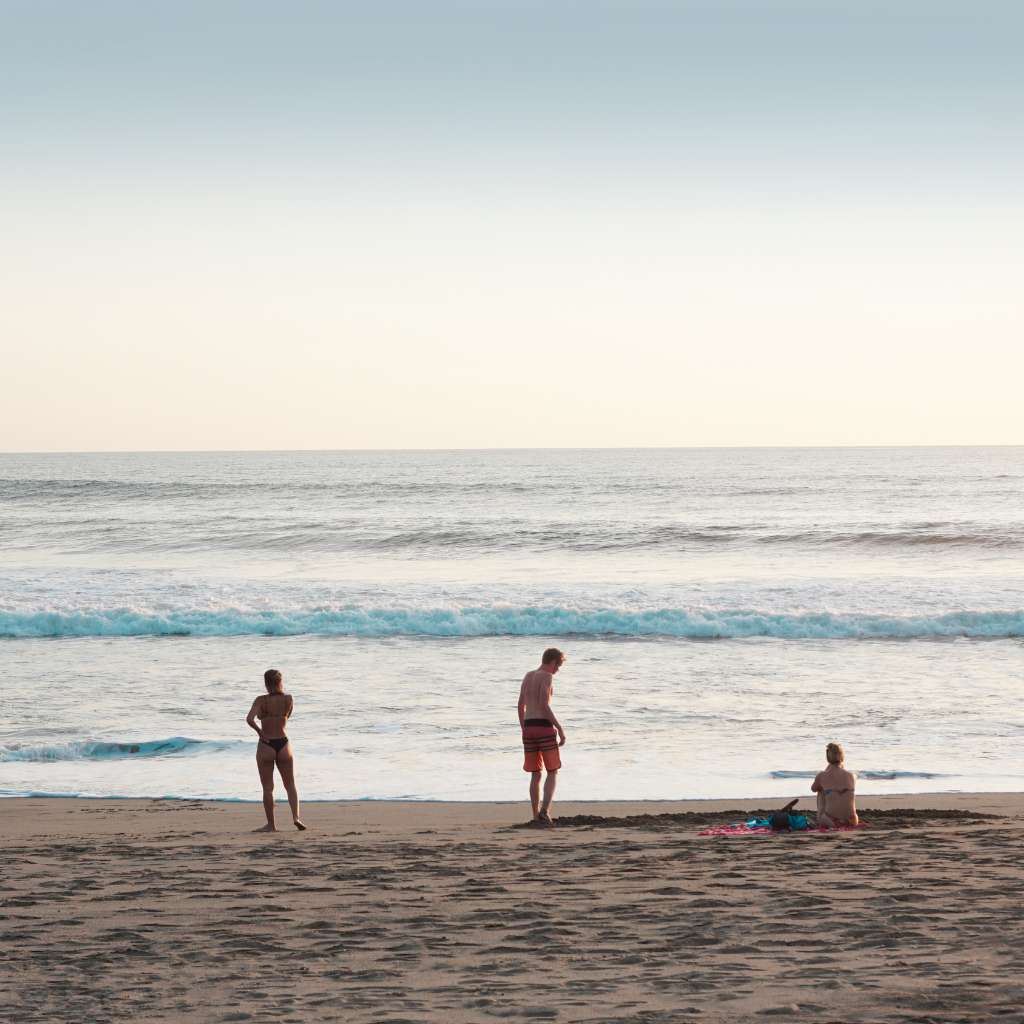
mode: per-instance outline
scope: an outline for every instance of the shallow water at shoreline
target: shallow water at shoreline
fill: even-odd
[[[359,452],[0,455],[0,651],[9,685],[0,709],[0,792],[237,798],[254,796],[253,737],[242,720],[268,666],[282,668],[298,704],[292,728],[303,794],[310,798],[519,799],[525,786],[514,705],[520,679],[551,642],[569,652],[555,698],[569,735],[559,794],[580,799],[795,795],[806,790],[827,739],[841,740],[866,792],[1021,789],[1019,699],[1024,682],[1024,448],[942,449],[724,449],[444,452]]]
[[[250,798],[255,790],[254,739],[242,721],[261,681],[243,678],[240,665],[287,665],[286,684],[297,699],[291,728],[303,794],[311,799],[515,800],[526,786],[514,706],[520,674],[536,660],[535,640],[515,638],[248,638],[7,640],[8,666],[37,695],[10,694],[0,744],[0,789],[7,793]],[[1024,686],[1024,645],[1019,641],[781,641],[768,639],[712,642],[577,639],[565,644],[570,659],[556,680],[556,702],[568,735],[559,792],[567,799],[667,799],[793,795],[807,791],[826,739],[843,740],[863,793],[1014,790],[1024,788],[1018,752],[1024,723],[1006,714],[1006,689]],[[83,742],[114,745],[82,751]]]

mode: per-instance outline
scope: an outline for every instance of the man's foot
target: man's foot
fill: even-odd
[[[277,832],[277,828],[273,825],[268,824],[260,828],[252,830],[257,833],[272,832]]]
[[[303,831],[307,829],[307,826],[300,820],[297,817],[294,821],[294,825],[298,830]]]

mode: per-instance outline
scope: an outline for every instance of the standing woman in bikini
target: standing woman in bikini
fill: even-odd
[[[307,829],[299,817],[299,800],[294,780],[294,761],[289,740],[285,733],[285,725],[293,710],[293,698],[283,690],[283,678],[280,671],[271,668],[263,674],[267,693],[256,698],[245,721],[259,736],[256,755],[257,765],[263,790],[263,802],[268,825],[258,831],[276,831],[274,797],[274,771],[275,765],[280,773],[286,790],[295,826],[300,830]],[[255,724],[255,719],[260,719],[260,727]]]

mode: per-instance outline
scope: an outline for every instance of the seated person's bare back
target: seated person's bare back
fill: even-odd
[[[819,824],[829,828],[838,825],[856,825],[859,821],[855,806],[855,794],[856,775],[839,764],[830,765],[816,776],[811,786],[812,792],[819,794]]]

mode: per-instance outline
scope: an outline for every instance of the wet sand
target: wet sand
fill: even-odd
[[[779,802],[556,804],[559,827],[546,832],[521,827],[525,804],[328,803],[306,805],[307,832],[251,833],[262,821],[260,805],[169,801],[1,800],[5,846],[0,888],[0,1006],[10,1021],[338,1021],[353,1022],[537,1020],[604,1022],[730,1021],[788,1019],[853,1022],[1024,1020],[1024,794],[887,797],[858,803],[868,827],[853,833],[705,838],[698,831]]]

